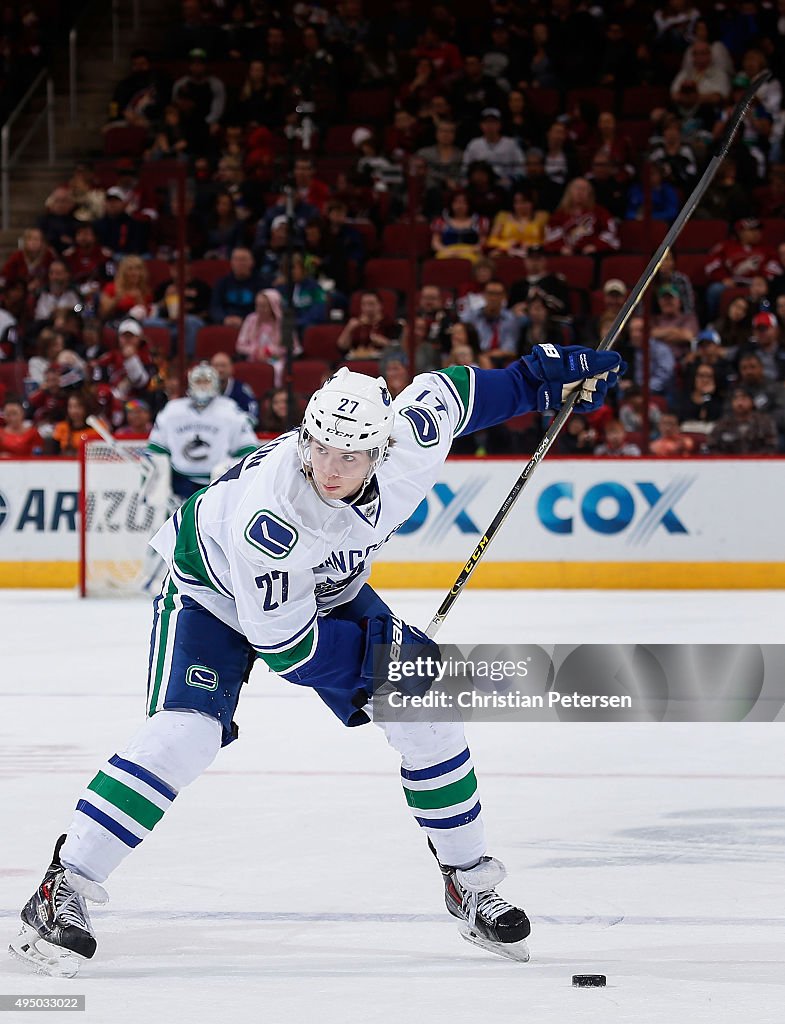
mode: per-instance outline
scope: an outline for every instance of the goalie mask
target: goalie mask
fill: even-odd
[[[189,370],[187,394],[198,408],[205,408],[220,392],[219,378],[216,370],[207,363],[201,363]]]
[[[325,499],[314,482],[311,458],[311,440],[343,452],[365,452],[369,457],[370,463],[359,493],[363,490],[381,464],[387,452],[394,421],[394,413],[391,397],[383,377],[374,378],[342,367],[309,400],[299,432],[298,450],[303,468],[321,498]]]

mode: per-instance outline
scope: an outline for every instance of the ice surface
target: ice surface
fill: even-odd
[[[396,757],[373,727],[346,731],[310,693],[286,686],[258,668],[240,702],[241,740],[222,752],[212,769],[180,797],[157,830],[110,879],[111,905],[94,913],[100,951],[73,982],[40,978],[0,956],[0,993],[87,993],[86,1021],[101,1024],[277,1022],[319,1024],[645,1022],[675,1024],[781,1024],[785,1016],[785,727],[781,724],[470,724],[468,734],[476,762],[492,851],[510,871],[501,892],[521,902],[533,917],[532,960],[527,966],[497,959],[463,943],[443,908],[440,877],[400,793]],[[18,910],[36,885],[82,786],[137,725],[142,715],[150,610],[144,601],[80,602],[69,593],[0,591],[0,783],[5,824],[0,852],[0,922],[7,937],[15,933]],[[782,642],[785,593],[492,592],[475,590],[462,596],[439,636],[452,641],[613,642]],[[409,621],[425,626],[443,595],[425,591],[384,594]],[[572,973],[607,973],[605,990],[571,989]]]

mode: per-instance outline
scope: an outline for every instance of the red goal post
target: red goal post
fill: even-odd
[[[123,596],[143,593],[143,586],[161,562],[147,545],[150,538],[170,514],[171,496],[169,459],[165,456],[146,454],[146,439],[128,440],[90,440],[83,445],[80,455],[80,557],[79,584],[81,596]]]

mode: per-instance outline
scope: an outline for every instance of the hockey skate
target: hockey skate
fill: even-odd
[[[528,962],[530,955],[526,941],[531,929],[529,919],[523,910],[513,906],[496,893],[495,888],[507,875],[503,864],[495,858],[485,856],[472,868],[460,869],[439,864],[445,882],[445,900],[448,912],[459,920],[459,932],[465,940],[485,950],[518,962]],[[429,839],[429,848],[439,861],[435,849]]]
[[[102,886],[70,871],[60,863],[59,853],[66,836],[62,835],[57,842],[51,863],[40,886],[21,911],[22,927],[18,937],[9,945],[9,952],[39,973],[57,977],[73,977],[77,974],[81,959],[89,959],[95,954],[96,942],[86,905],[86,899],[99,904],[108,902],[108,895]]]

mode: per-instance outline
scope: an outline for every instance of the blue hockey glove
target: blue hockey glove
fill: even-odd
[[[608,390],[627,369],[619,354],[611,351],[600,352],[584,346],[560,346],[547,343],[535,345],[530,355],[523,358],[523,362],[532,376],[541,383],[537,393],[537,407],[539,412],[558,410],[573,391],[579,391],[579,398],[574,407],[576,411],[586,412],[600,407],[604,402]]]
[[[369,684],[369,690],[374,691],[388,682],[402,693],[420,696],[427,692],[433,683],[437,680],[436,667],[440,657],[439,646],[418,629],[407,624],[395,615],[384,615],[366,620],[366,641],[361,673],[361,678]]]

